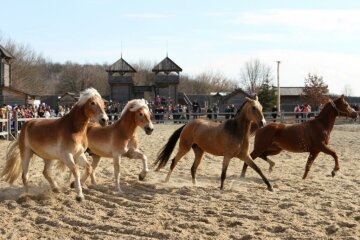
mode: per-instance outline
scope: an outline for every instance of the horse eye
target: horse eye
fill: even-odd
[[[95,102],[91,102],[91,105],[95,105]]]
[[[143,114],[143,113],[139,113],[139,114],[142,118]]]
[[[256,107],[254,106],[253,105],[252,110],[256,110]]]

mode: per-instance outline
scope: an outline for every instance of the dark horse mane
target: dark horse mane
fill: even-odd
[[[243,137],[246,126],[243,125],[245,124],[239,124],[238,120],[238,116],[244,107],[247,102],[250,102],[247,100],[245,101],[244,101],[240,108],[237,111],[233,119],[229,119],[225,121],[224,129],[229,135],[235,138],[241,138]],[[257,124],[251,123],[250,135],[253,135],[258,128]]]

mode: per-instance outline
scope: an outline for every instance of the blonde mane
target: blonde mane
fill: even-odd
[[[125,106],[121,113],[120,118],[122,117],[125,112],[129,110],[129,111],[134,112],[143,107],[145,107],[148,111],[149,109],[149,108],[145,99],[135,99],[128,101],[128,102]]]
[[[101,98],[101,96],[97,90],[93,88],[88,88],[84,90],[85,91],[80,92],[80,97],[77,103],[80,106],[86,103],[88,99],[89,99],[94,96],[99,96],[97,97]]]

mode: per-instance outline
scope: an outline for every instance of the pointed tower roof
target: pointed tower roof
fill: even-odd
[[[168,57],[168,56],[164,59],[153,68],[152,71],[157,73],[160,72],[165,72],[167,73],[172,72],[176,72],[178,73],[182,71],[182,69],[173,61]]]
[[[122,58],[122,55],[121,58],[110,66],[106,71],[109,72],[118,72],[122,74],[127,73],[135,73],[136,71],[135,69]]]
[[[1,45],[0,46],[0,57],[3,57],[7,59],[11,59],[15,57],[11,56],[13,55],[11,54]]]

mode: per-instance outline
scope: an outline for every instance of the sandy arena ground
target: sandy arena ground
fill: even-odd
[[[31,193],[27,196],[22,193],[22,185],[20,177],[13,186],[0,180],[0,239],[195,239],[360,239],[360,157],[359,148],[360,125],[346,125],[334,127],[330,145],[338,153],[341,168],[336,177],[332,178],[330,173],[334,166],[334,160],[329,156],[320,153],[313,166],[307,180],[302,180],[307,154],[284,153],[271,158],[277,163],[271,175],[268,171],[268,164],[260,160],[255,161],[273,185],[275,192],[266,191],[266,186],[255,172],[249,168],[246,179],[239,179],[242,162],[234,158],[229,167],[224,192],[219,189],[222,158],[206,154],[198,170],[198,186],[192,186],[190,171],[193,160],[193,152],[188,153],[178,164],[168,184],[162,183],[170,165],[159,172],[150,171],[144,183],[137,180],[142,166],[141,161],[123,158],[121,169],[121,183],[124,194],[120,195],[114,191],[112,159],[103,159],[100,163],[97,173],[99,185],[95,188],[84,187],[85,201],[81,203],[75,202],[75,191],[69,188],[68,173],[54,170],[53,174],[62,188],[62,193],[52,193],[47,182],[42,175],[43,161],[38,158],[34,158],[30,167],[30,179]],[[141,150],[148,156],[149,164],[153,162],[159,149],[164,145],[168,138],[180,125],[155,125],[156,129],[151,136],[146,136],[140,129]],[[3,168],[8,141],[0,141],[0,170]]]

